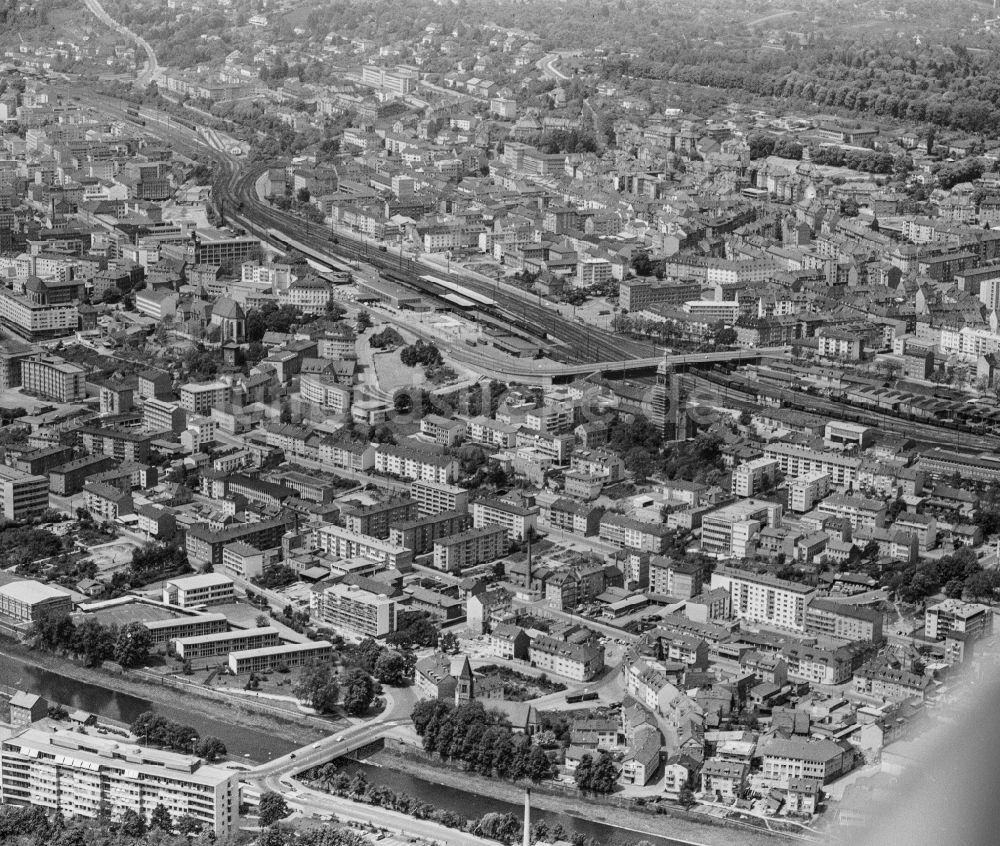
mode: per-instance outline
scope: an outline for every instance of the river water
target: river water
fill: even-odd
[[[300,745],[255,728],[238,726],[234,721],[239,718],[234,709],[232,721],[211,718],[196,711],[156,704],[149,700],[76,680],[51,671],[28,665],[8,656],[0,654],[0,677],[4,684],[42,696],[51,702],[57,702],[71,709],[77,708],[111,719],[130,724],[143,712],[152,711],[169,719],[195,728],[201,736],[216,736],[224,742],[231,757],[235,758],[246,757],[258,762],[265,762],[288,753]]]
[[[403,772],[370,763],[342,760],[337,764],[341,770],[352,776],[362,772],[369,783],[383,785],[399,793],[405,793],[439,808],[449,810],[468,818],[477,818],[489,812],[512,813],[521,820],[524,806],[440,784]],[[671,839],[668,835],[670,824],[670,816],[642,817],[652,829],[662,831],[661,836],[625,830],[616,826],[577,817],[564,812],[555,812],[533,807],[531,813],[532,821],[545,821],[551,828],[560,823],[567,834],[580,833],[593,838],[603,846],[630,846],[644,840],[658,846],[683,846],[683,842]]]

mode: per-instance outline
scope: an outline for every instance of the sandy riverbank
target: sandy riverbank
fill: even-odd
[[[306,721],[296,721],[254,710],[249,702],[245,705],[235,704],[212,696],[211,692],[184,691],[95,668],[88,668],[60,656],[38,650],[33,650],[6,638],[0,638],[0,655],[30,667],[36,667],[85,683],[126,694],[172,708],[197,713],[209,718],[265,731],[279,738],[304,745],[333,731],[332,724],[329,731],[324,731]]]
[[[568,795],[545,793],[544,788],[532,790],[532,804],[541,809],[568,814],[636,832],[635,841],[641,841],[644,833],[667,837],[704,846],[731,846],[735,843],[745,846],[779,846],[786,839],[740,826],[709,821],[696,814],[690,814],[679,808],[675,814],[656,815],[639,812]],[[415,760],[387,749],[367,759],[371,763],[445,785],[452,788],[479,793],[518,805],[523,802],[523,790],[515,784],[485,778],[430,760]]]

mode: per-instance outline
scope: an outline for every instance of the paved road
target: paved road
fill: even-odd
[[[106,11],[98,0],[83,0],[86,7],[105,25],[135,42],[146,54],[146,61],[142,70],[136,78],[136,84],[143,87],[158,79],[160,74],[159,64],[155,53],[147,41],[143,38],[114,20]]]
[[[537,66],[546,77],[562,81],[568,80],[571,78],[556,67],[561,57],[557,54],[549,54],[538,61]]]

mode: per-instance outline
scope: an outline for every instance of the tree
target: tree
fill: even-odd
[[[125,810],[120,819],[119,826],[119,831],[126,836],[137,839],[142,838],[146,832],[146,825],[144,819],[137,812],[130,808]]]
[[[169,832],[173,830],[173,822],[169,812],[162,803],[158,803],[154,808],[150,815],[150,827],[159,829],[165,832]]]
[[[355,716],[359,716],[365,713],[371,705],[375,694],[375,686],[372,677],[366,672],[360,668],[355,668],[348,675],[345,681],[344,694],[344,707],[348,714]]]
[[[608,794],[614,790],[618,780],[618,770],[611,755],[603,752],[594,765],[590,778],[589,791],[600,794]]]
[[[439,647],[442,652],[447,653],[458,653],[459,645],[458,639],[454,632],[449,631],[441,634],[439,641]]]
[[[290,815],[291,811],[282,795],[269,791],[262,794],[259,801],[259,819],[261,827],[268,827]]]
[[[194,834],[198,834],[202,831],[203,825],[201,821],[194,817],[188,814],[179,816],[176,822],[176,829],[182,835],[186,836]]]
[[[297,191],[296,195],[296,199],[301,203],[309,203],[311,196],[311,191],[306,187],[302,187]]]
[[[356,330],[359,334],[372,327],[373,323],[370,313],[367,310],[363,309],[358,312],[356,323]]]
[[[402,686],[408,683],[412,677],[412,668],[404,656],[393,650],[384,650],[375,662],[374,669],[374,675],[381,683],[393,686]]]
[[[76,629],[73,647],[73,651],[84,658],[88,666],[98,666],[105,660],[112,656],[116,641],[114,632],[110,629],[103,626],[93,617],[87,617]]]
[[[593,774],[594,765],[592,756],[586,752],[581,758],[574,775],[574,779],[579,789],[583,792],[589,792]]]
[[[221,739],[213,736],[206,736],[198,741],[194,748],[194,754],[210,762],[214,762],[227,754],[227,747]]]
[[[328,663],[311,663],[303,667],[294,690],[296,697],[312,707],[319,713],[332,713],[336,708],[339,697],[339,686]]]
[[[539,782],[550,777],[552,772],[552,764],[545,752],[538,745],[532,745],[528,757],[526,771],[526,775],[534,782]]]
[[[115,662],[126,668],[136,667],[142,664],[147,660],[152,641],[149,631],[140,622],[131,622],[121,628],[115,640],[113,654]]]
[[[689,786],[683,786],[679,794],[679,802],[685,809],[689,809],[695,805],[696,801],[694,793]]]

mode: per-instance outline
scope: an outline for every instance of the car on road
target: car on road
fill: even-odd
[[[344,740],[344,736],[341,735],[336,738],[336,742],[343,742]]]
[[[318,742],[312,744],[312,748],[314,749],[318,749],[320,747],[320,743]]]

